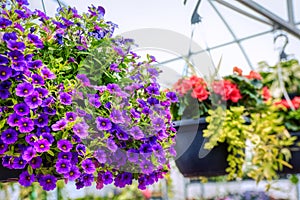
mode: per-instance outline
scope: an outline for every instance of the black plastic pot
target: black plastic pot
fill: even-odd
[[[226,143],[222,143],[217,146],[211,150],[204,149],[204,145],[206,140],[202,135],[208,124],[205,120],[205,118],[200,118],[195,120],[194,119],[188,120],[175,121],[174,126],[177,130],[176,140],[176,144],[175,148],[177,153],[177,156],[175,162],[177,167],[184,177],[196,177],[201,176],[210,177],[214,176],[225,175],[226,173],[225,169],[228,167],[227,158],[228,154],[227,149],[228,145]]]
[[[291,150],[292,157],[289,161],[289,165],[290,163],[293,167],[294,168],[283,167],[283,170],[280,172],[278,173],[283,174],[296,174],[300,173],[300,146],[298,144],[300,141],[300,131],[298,132],[290,132],[291,136],[297,136],[297,139],[292,147],[290,147],[290,152]]]
[[[0,182],[13,182],[18,180],[20,173],[21,175],[22,170],[17,170],[13,169],[15,170],[9,169],[7,168],[2,166],[1,161],[0,163]]]

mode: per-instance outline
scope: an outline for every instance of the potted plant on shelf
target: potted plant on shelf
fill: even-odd
[[[268,105],[265,101],[270,97],[267,88],[263,87],[261,76],[257,72],[251,71],[249,75],[244,76],[241,69],[235,67],[232,75],[225,76],[220,80],[205,81],[197,76],[185,77],[180,80],[174,85],[173,90],[178,92],[179,102],[172,104],[171,109],[174,120],[181,120],[174,122],[178,131],[177,134],[176,145],[177,155],[176,164],[183,175],[187,177],[198,176],[212,176],[228,174],[227,179],[240,178],[244,176],[243,167],[246,159],[245,150],[247,141],[252,141],[254,154],[251,162],[253,165],[250,175],[253,175],[253,171],[261,170],[265,167],[266,163],[270,164],[268,160],[264,160],[258,164],[256,158],[256,154],[260,155],[262,146],[270,143],[272,139],[281,138],[280,144],[277,143],[273,146],[268,146],[267,151],[271,151],[283,146],[284,147],[291,144],[289,135],[282,135],[281,133],[284,128],[275,115],[269,115],[272,111],[273,107]],[[277,120],[274,124],[274,129],[267,130],[267,127],[259,127],[258,118],[262,120]],[[275,154],[270,162],[277,166],[283,161],[287,159],[283,155],[284,151]],[[265,178],[264,172],[259,173]],[[250,176],[257,180],[259,177]],[[187,120],[184,118],[195,118]],[[277,170],[272,168],[272,172]]]
[[[28,186],[37,181],[46,191],[55,189],[57,180],[74,181],[77,189],[89,186],[95,181],[98,189],[111,182],[118,187],[124,187],[137,180],[139,189],[144,189],[164,176],[169,169],[168,161],[174,154],[174,140],[175,130],[172,126],[169,107],[171,102],[176,100],[174,93],[161,91],[157,79],[159,70],[151,64],[156,60],[151,55],[143,62],[130,48],[131,40],[111,37],[117,25],[104,20],[105,8],[91,6],[88,13],[79,14],[75,8],[60,8],[54,19],[39,10],[30,11],[27,0],[6,0],[1,2],[0,27],[0,142],[1,167],[20,173],[16,177],[22,186]],[[4,174],[1,168],[1,180],[10,178],[16,174]]]

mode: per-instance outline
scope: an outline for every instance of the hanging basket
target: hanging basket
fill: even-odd
[[[228,145],[226,143],[222,143],[215,147],[211,150],[204,149],[205,138],[203,136],[203,132],[207,127],[208,124],[205,120],[205,118],[201,118],[194,120],[183,120],[174,122],[174,126],[177,130],[176,139],[176,144],[175,148],[177,153],[177,157],[175,161],[177,167],[184,177],[196,177],[203,176],[208,177],[224,175],[226,174],[226,168],[228,167],[227,158],[228,154],[227,149]]]
[[[2,163],[0,163],[0,182],[14,182],[18,181],[19,177],[20,173],[21,175],[22,170],[11,169],[5,168],[7,167],[2,166]]]

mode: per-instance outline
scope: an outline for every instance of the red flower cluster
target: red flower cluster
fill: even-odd
[[[174,86],[175,91],[179,93],[180,95],[184,95],[190,91],[191,91],[191,95],[193,98],[197,98],[199,101],[203,101],[207,99],[209,95],[209,93],[207,89],[207,85],[203,78],[201,78],[195,75],[194,75],[189,78],[188,79],[184,78],[177,81]]]
[[[283,100],[278,101],[274,103],[276,106],[282,106],[288,109],[291,109],[291,107],[287,100],[283,99]],[[291,101],[291,102],[295,109],[299,109],[300,107],[300,97],[298,96],[299,97],[294,97]]]
[[[251,70],[249,74],[250,75],[245,75],[243,76],[249,79],[253,79],[262,80],[262,78],[260,74],[259,73],[252,70]],[[240,76],[242,76],[242,69],[238,68],[239,67],[234,67],[233,70],[233,72]]]
[[[212,88],[213,86],[213,91],[217,94],[221,95],[223,100],[230,100],[235,103],[242,98],[241,94],[236,84],[232,83],[228,80],[220,80],[222,81],[217,81],[213,83]]]

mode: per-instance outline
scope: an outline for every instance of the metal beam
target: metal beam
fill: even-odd
[[[287,7],[289,23],[293,25],[295,24],[294,13],[293,0],[287,0]]]
[[[265,17],[272,21],[274,24],[275,25],[293,35],[299,39],[300,39],[300,31],[298,28],[284,20],[268,10],[261,6],[257,3],[251,0],[234,0],[253,10]]]
[[[248,17],[265,24],[269,25],[273,25],[271,21],[263,19],[256,16],[245,11],[244,10],[237,7],[223,0],[213,0],[215,1],[226,7],[227,7],[235,11]]]

